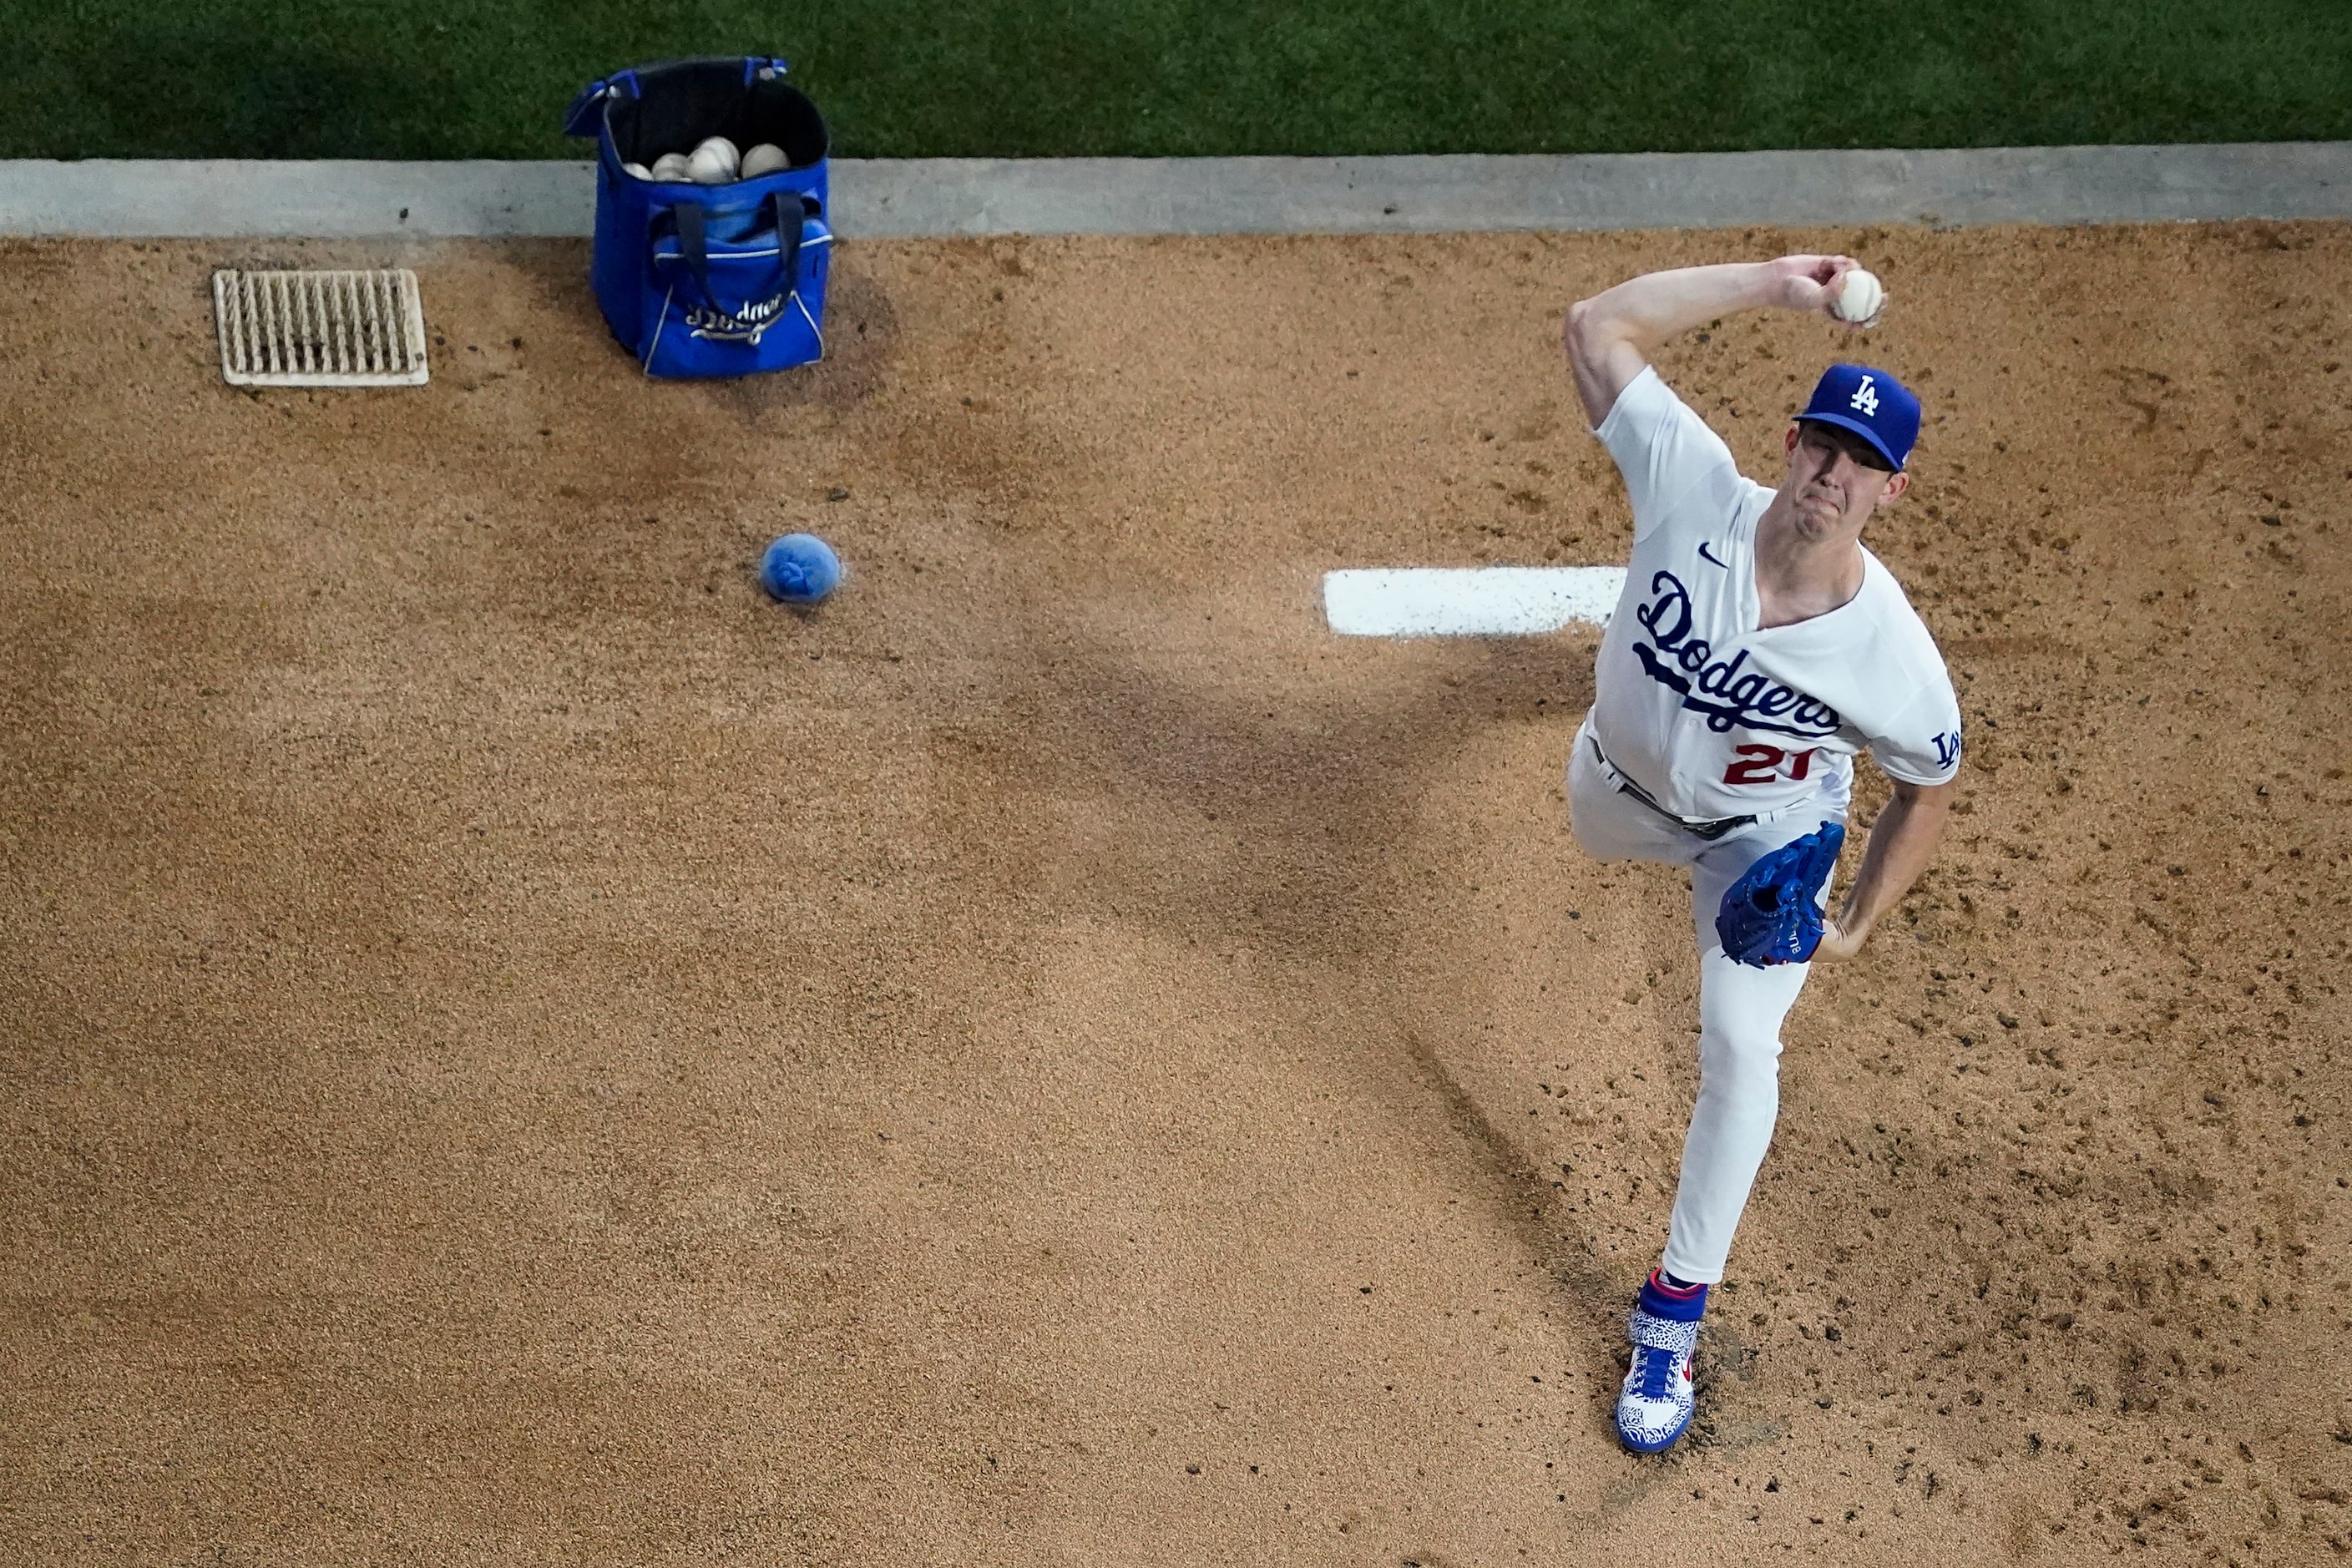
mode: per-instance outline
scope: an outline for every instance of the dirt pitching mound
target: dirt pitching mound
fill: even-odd
[[[822,368],[746,384],[649,384],[593,318],[582,247],[7,246],[0,899],[0,1535],[24,1563],[1468,1563],[2148,1560],[2313,1563],[2352,1549],[2345,1028],[2351,231],[2243,226],[2085,231],[849,245]],[[1565,303],[1638,268],[1803,247],[1850,250],[1888,280],[1894,305],[1864,350],[1927,396],[1916,488],[1873,537],[1943,643],[1971,727],[1962,813],[1932,874],[1857,965],[1819,975],[1790,1023],[1780,1129],[1705,1341],[1703,1424],[1664,1461],[1622,1455],[1608,1427],[1625,1304],[1661,1241],[1696,1062],[1685,894],[1665,870],[1593,866],[1568,840],[1559,776],[1591,686],[1591,641],[1347,643],[1320,627],[1318,574],[1339,565],[1622,561],[1628,520],[1558,358]],[[436,341],[420,392],[240,395],[218,384],[207,289],[213,265],[415,265]],[[1677,343],[1663,368],[1757,473],[1840,332],[1759,316]],[[807,617],[765,604],[751,570],[769,537],[806,528],[842,550],[848,586]]]

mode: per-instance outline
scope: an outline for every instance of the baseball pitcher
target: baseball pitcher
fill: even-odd
[[[1832,364],[1785,433],[1786,470],[1776,489],[1742,478],[1726,444],[1665,385],[1649,358],[1671,336],[1743,309],[1778,308],[1831,315],[1853,262],[1845,257],[1792,256],[1764,263],[1709,266],[1641,275],[1571,307],[1564,341],[1579,395],[1624,480],[1634,521],[1630,576],[1596,658],[1596,699],[1576,738],[1567,780],[1573,835],[1596,858],[1658,860],[1689,868],[1700,970],[1700,1080],[1662,1262],[1642,1287],[1629,1323],[1633,1356],[1616,1411],[1621,1440],[1644,1453],[1673,1445],[1692,1420],[1691,1357],[1709,1285],[1722,1280],[1733,1235],[1775,1125],[1780,1026],[1815,961],[1850,960],[1927,863],[1944,824],[1961,756],[1960,716],[1941,654],[1893,575],[1860,542],[1866,523],[1906,494],[1920,404],[1892,374],[1862,365]],[[1866,748],[1893,784],[1842,906],[1827,915],[1828,885],[1850,797],[1853,756]]]

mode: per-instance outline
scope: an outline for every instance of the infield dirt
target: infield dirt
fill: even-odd
[[[582,246],[13,245],[4,247],[0,744],[0,1558],[21,1563],[1391,1563],[2335,1560],[2352,1547],[2346,949],[2352,229],[2256,225],[2111,230],[846,245],[822,368],[740,384],[648,384],[594,317]],[[1702,1424],[1663,1461],[1621,1454],[1608,1426],[1630,1293],[1660,1244],[1696,1069],[1687,899],[1677,873],[1590,863],[1569,840],[1559,782],[1594,640],[1344,642],[1320,626],[1318,577],[1331,566],[1622,561],[1628,519],[1556,349],[1565,303],[1645,267],[1843,248],[1886,279],[1893,304],[1862,350],[1927,397],[1915,491],[1872,535],[1948,654],[1972,738],[1960,812],[1932,873],[1853,966],[1819,972],[1790,1022],[1780,1127],[1702,1346]],[[214,265],[415,265],[437,346],[423,391],[241,394],[218,383],[207,289]],[[1847,339],[1826,322],[1748,316],[1675,345],[1664,372],[1768,480],[1786,414]],[[851,579],[817,615],[770,606],[751,577],[761,544],[803,528],[838,546]]]

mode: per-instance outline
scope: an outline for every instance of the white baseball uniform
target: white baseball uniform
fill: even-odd
[[[1701,973],[1701,1085],[1686,1142],[1664,1266],[1687,1282],[1717,1282],[1777,1116],[1780,1026],[1802,986],[1809,964],[1751,968],[1727,958],[1714,930],[1722,894],[1759,857],[1846,814],[1854,753],[1867,748],[1890,777],[1924,786],[1948,782],[1959,768],[1960,719],[1948,673],[1932,638],[1889,572],[1865,550],[1864,585],[1846,605],[1798,623],[1762,629],[1753,569],[1757,525],[1775,492],[1740,476],[1727,447],[1647,367],[1623,392],[1596,432],[1620,467],[1635,517],[1628,581],[1597,655],[1595,703],[1579,732],[1568,772],[1572,830],[1597,858],[1660,860],[1689,868]]]

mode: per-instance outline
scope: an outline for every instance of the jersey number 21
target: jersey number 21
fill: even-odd
[[[1728,785],[1759,785],[1777,783],[1783,777],[1792,782],[1808,778],[1811,762],[1820,748],[1789,752],[1776,746],[1759,743],[1740,745],[1734,750],[1739,760],[1731,763],[1722,779]]]

